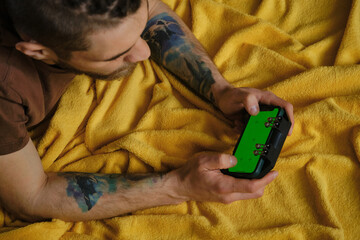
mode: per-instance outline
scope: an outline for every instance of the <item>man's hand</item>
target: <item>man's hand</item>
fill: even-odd
[[[259,111],[259,103],[268,105],[272,105],[279,106],[285,109],[290,120],[292,124],[288,135],[291,136],[294,124],[293,107],[290,103],[278,97],[271,92],[252,88],[237,88],[229,86],[216,95],[215,96],[216,104],[220,110],[224,113],[225,116],[234,121],[236,129],[243,127],[241,123],[244,109],[251,115],[257,115]]]
[[[261,179],[247,180],[249,179],[238,179],[221,173],[220,169],[225,169],[236,165],[237,161],[235,157],[227,154],[206,153],[202,153],[194,156],[187,164],[180,168],[168,174],[177,175],[178,181],[177,195],[181,199],[186,201],[190,200],[220,202],[227,204],[239,200],[258,198],[263,195],[265,187],[277,177],[278,173],[276,172],[271,172]]]

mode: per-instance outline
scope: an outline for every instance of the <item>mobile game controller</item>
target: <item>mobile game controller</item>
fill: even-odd
[[[247,113],[247,122],[243,132],[240,137],[232,154],[237,158],[237,162],[236,166],[226,169],[221,169],[221,173],[238,178],[245,178],[250,179],[257,178],[261,178],[273,169],[280,153],[288,133],[291,126],[291,123],[284,109],[276,106],[260,105],[260,112],[255,116],[251,116]]]

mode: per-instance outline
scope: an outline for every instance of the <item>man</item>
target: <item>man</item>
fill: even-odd
[[[259,112],[259,103],[283,106],[293,122],[292,105],[269,92],[246,88],[234,88],[223,78],[200,45],[179,17],[159,0],[34,0],[30,1],[16,0],[6,0],[1,3],[0,94],[0,195],[1,205],[18,217],[28,221],[36,221],[51,218],[57,218],[69,221],[76,221],[107,218],[146,208],[163,205],[175,204],[191,200],[230,203],[237,200],[256,198],[262,195],[265,187],[278,175],[275,171],[258,180],[237,179],[222,174],[219,169],[228,168],[236,164],[236,158],[226,154],[200,154],[193,156],[184,167],[162,174],[131,175],[76,173],[45,173],[36,150],[26,131],[42,121],[49,113],[65,90],[75,73],[85,73],[96,79],[112,80],[129,74],[137,62],[147,59],[152,53],[152,58],[177,76],[187,86],[204,99],[211,102],[239,127],[242,109],[246,109],[252,116]]]

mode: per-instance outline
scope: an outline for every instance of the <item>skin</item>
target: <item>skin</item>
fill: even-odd
[[[148,19],[148,11],[146,2],[142,4],[137,14],[128,16],[125,20],[128,24],[119,24],[116,28],[93,33],[89,37],[91,45],[90,49],[87,51],[81,51],[73,52],[71,60],[65,63],[81,72],[90,73],[95,73],[102,76],[102,79],[108,80],[112,80],[119,77],[129,75],[132,71],[134,66],[138,62],[148,59],[150,56],[150,50],[146,42],[140,36]],[[126,53],[112,60],[107,60],[125,52]],[[124,36],[126,32],[126,38]]]
[[[234,156],[218,153],[203,153],[194,155],[183,167],[166,173],[153,173],[146,175],[114,175],[82,173],[45,173],[41,165],[41,161],[34,145],[31,140],[24,148],[11,154],[0,156],[0,197],[1,205],[20,218],[29,221],[36,221],[51,218],[57,218],[69,221],[78,221],[108,218],[150,207],[180,203],[188,200],[221,202],[226,204],[243,199],[251,199],[261,197],[266,186],[276,178],[278,172],[271,172],[261,179],[250,180],[238,179],[222,174],[219,170],[235,166],[237,161]],[[190,69],[186,61],[180,61],[173,69],[172,58],[159,58],[158,61],[175,74],[181,75],[177,69],[206,76],[206,80],[200,78],[201,84],[190,77],[181,80],[191,89],[220,109],[228,118],[233,120],[235,128],[240,128],[242,115],[244,109],[254,116],[259,112],[259,103],[278,105],[285,108],[292,122],[294,123],[292,105],[269,92],[248,88],[234,88],[223,78],[199,43],[178,16],[160,1],[149,0],[149,8],[144,0],[138,11],[125,19],[116,27],[99,31],[88,36],[92,46],[86,51],[73,52],[69,61],[62,60],[50,49],[20,34],[24,40],[16,44],[16,49],[32,58],[51,64],[65,65],[69,69],[99,76],[109,81],[115,77],[128,74],[131,65],[150,57],[150,48],[154,48],[150,40],[146,42],[141,35],[149,19],[165,13],[179,26],[179,35],[184,35],[183,42],[190,50],[184,58],[196,59],[201,63],[199,68]],[[166,57],[168,50],[160,46],[162,55]],[[160,25],[155,24],[149,28],[161,30]],[[108,60],[124,52],[119,58]]]
[[[140,36],[145,27],[148,17],[148,9],[146,1],[143,1],[140,7],[136,13],[126,17],[116,27],[95,32],[91,34],[87,37],[90,42],[90,48],[86,51],[74,51],[70,60],[64,60],[59,58],[53,50],[35,41],[20,33],[20,36],[28,41],[23,41],[16,44],[16,49],[33,58],[44,62],[51,65],[56,64],[77,73],[86,73],[91,76],[96,76],[96,78],[106,80],[112,80],[130,74],[136,63],[150,58],[150,49],[146,42]],[[109,61],[112,57],[120,54],[126,52],[126,53],[119,57]]]

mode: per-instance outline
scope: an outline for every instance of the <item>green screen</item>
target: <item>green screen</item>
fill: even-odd
[[[254,150],[257,150],[255,146],[257,144],[265,144],[272,128],[270,127],[266,127],[264,123],[268,122],[268,118],[271,117],[275,118],[277,116],[279,109],[275,108],[270,111],[261,111],[255,116],[251,116],[241,138],[237,148],[234,154],[238,161],[237,165],[231,168],[229,168],[229,172],[236,172],[251,173],[255,171],[256,167],[261,156],[257,156],[254,154]]]

